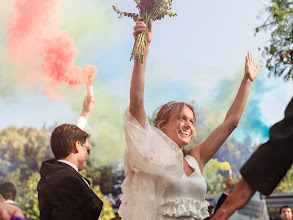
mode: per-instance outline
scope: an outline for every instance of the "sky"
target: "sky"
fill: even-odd
[[[284,110],[292,97],[293,89],[292,82],[285,82],[280,78],[268,77],[268,70],[262,65],[266,62],[258,48],[268,44],[269,33],[260,33],[254,37],[254,29],[264,21],[266,14],[264,10],[269,4],[270,0],[204,0],[174,0],[172,9],[178,16],[153,22],[153,37],[147,62],[145,94],[145,106],[147,114],[151,115],[156,108],[169,101],[174,100],[194,103],[199,114],[198,122],[212,129],[222,121],[237,92],[244,73],[245,56],[248,50],[253,54],[259,66],[259,75],[252,86],[247,106],[239,125],[234,134],[239,141],[249,137],[259,144],[267,139],[269,127],[284,117]],[[34,7],[29,8],[32,21],[41,22],[48,29],[39,33],[49,35],[56,31],[65,31],[70,38],[74,40],[78,53],[73,64],[82,67],[89,64],[97,67],[97,75],[94,79],[93,83],[96,102],[95,107],[89,118],[87,129],[92,133],[100,146],[96,151],[105,154],[111,154],[114,159],[121,160],[124,148],[123,123],[123,113],[129,102],[129,90],[133,61],[129,61],[134,41],[132,34],[134,23],[130,18],[119,18],[112,8],[113,4],[122,11],[137,12],[134,1],[130,0],[47,0],[48,4],[39,14]],[[13,3],[21,2],[24,4],[28,1],[10,0],[2,0],[0,8],[0,108],[2,116],[0,120],[0,130],[10,126],[39,128],[65,123],[74,123],[81,111],[85,92],[85,85],[71,86],[63,82],[53,87],[55,96],[50,96],[47,91],[48,82],[39,68],[43,58],[38,45],[39,35],[33,31],[34,38],[16,42],[26,49],[23,55],[12,59],[8,56],[11,37],[10,28],[17,15]],[[27,25],[22,19],[20,23],[21,34],[34,25]],[[40,16],[46,22],[42,22],[33,16]],[[108,159],[103,160],[96,163],[107,163]],[[211,122],[205,124],[203,120]]]

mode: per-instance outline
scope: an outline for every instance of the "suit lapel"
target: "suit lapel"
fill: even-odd
[[[89,190],[92,196],[93,200],[93,201],[95,205],[99,210],[99,212],[101,212],[103,204],[102,200],[94,193],[90,187],[87,187]],[[82,181],[86,180],[89,184],[90,186],[90,181],[87,179],[83,177],[77,172],[77,173],[80,177],[81,178],[85,179]]]
[[[55,162],[64,167],[70,171],[74,171],[74,173],[76,173],[81,179],[84,184],[85,184],[92,196],[94,204],[99,210],[101,212],[103,204],[103,203],[100,199],[92,190],[86,183],[87,182],[90,186],[90,181],[86,178],[85,178],[78,172],[73,168],[67,164],[57,161]]]
[[[86,178],[82,177],[88,184],[90,187],[90,181]]]
[[[79,172],[77,172],[74,168],[67,164],[57,161],[55,162],[59,165],[60,165],[65,168],[69,170],[70,171],[74,171],[74,173],[75,173],[81,178],[84,183],[85,185],[87,181],[88,184],[87,187],[91,186],[90,185],[90,181],[82,176]]]

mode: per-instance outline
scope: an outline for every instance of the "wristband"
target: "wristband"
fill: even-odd
[[[11,217],[10,220],[25,220],[23,218],[19,217]]]

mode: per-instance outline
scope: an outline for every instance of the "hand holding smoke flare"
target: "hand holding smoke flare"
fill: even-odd
[[[229,168],[228,173],[229,178],[232,178],[232,170],[230,169]]]
[[[165,15],[169,15],[171,17],[177,16],[177,14],[168,11],[171,9],[172,1],[173,0],[134,0],[137,5],[136,7],[139,9],[139,14],[123,12],[119,11],[117,7],[113,6],[114,11],[118,14],[119,14],[119,18],[124,17],[122,16],[131,17],[135,22],[139,16],[143,18],[143,22],[146,24],[147,28],[146,32],[141,33],[137,36],[132,52],[130,60],[133,58],[136,60],[138,60],[142,63],[144,63],[147,44],[148,26],[150,20],[161,20]]]
[[[87,98],[89,101],[91,97],[94,97],[93,88],[92,81],[94,80],[91,78],[89,78],[86,88],[87,90]]]

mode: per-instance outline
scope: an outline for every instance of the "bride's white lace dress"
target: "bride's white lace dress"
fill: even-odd
[[[206,191],[206,182],[201,174],[196,160],[192,157],[187,155],[185,158],[190,166],[194,168],[194,173],[188,178],[183,169],[183,155],[178,145],[162,132],[158,129],[149,125],[147,118],[144,128],[140,125],[127,109],[124,115],[125,136],[127,147],[124,160],[125,179],[121,185],[123,194],[121,198],[121,204],[118,212],[122,220],[170,220],[174,219],[191,220],[195,219],[200,220],[208,217],[208,204],[204,199]]]

